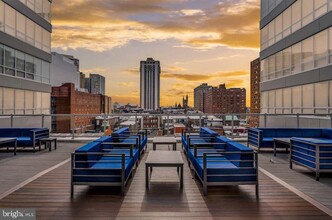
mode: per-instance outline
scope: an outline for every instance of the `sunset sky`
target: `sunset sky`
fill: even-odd
[[[159,60],[162,68],[161,79],[161,106],[172,105],[183,100],[182,96],[189,95],[189,104],[193,106],[193,88],[205,82],[215,86],[225,82],[227,87],[243,87],[247,89],[247,105],[249,105],[249,74],[250,62],[259,56],[259,0],[115,0],[54,0],[52,6],[52,22],[53,26],[52,43],[53,51],[73,55],[80,60],[81,71],[88,73],[98,73],[106,76],[106,94],[113,97],[113,102],[117,101],[124,104],[129,103],[139,103],[139,62],[149,57]]]

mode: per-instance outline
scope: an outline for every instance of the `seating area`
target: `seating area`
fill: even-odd
[[[126,183],[132,175],[133,169],[137,166],[146,147],[147,139],[146,134],[142,133],[134,134],[129,132],[129,128],[123,128],[113,133],[112,136],[106,136],[85,145],[77,149],[72,155],[72,161],[71,194],[73,197],[74,191],[74,186],[79,185],[115,186],[120,186],[122,195],[124,195]]]
[[[320,173],[325,172],[332,172],[332,129],[298,128],[252,128],[248,130],[248,140],[247,144],[257,148],[258,152],[262,149],[272,149],[276,138],[289,138],[290,156],[289,160],[291,170],[293,167],[293,163],[307,168],[315,172],[316,180],[319,180]]]
[[[184,151],[187,155],[189,165],[192,165],[195,173],[195,177],[197,177],[203,185],[203,194],[207,196],[208,186],[233,185],[256,185],[256,196],[258,196],[258,162],[257,153],[251,149],[241,144],[221,136],[217,136],[218,134],[208,128],[201,128],[200,134],[191,136],[190,134],[184,134],[182,138],[182,143]]]
[[[314,171],[316,176],[316,180],[319,180],[320,173],[325,172],[332,172],[332,139],[322,138],[291,138],[290,166],[291,170],[293,168],[292,163],[306,167],[309,169]]]
[[[273,149],[273,138],[291,138],[295,137],[302,138],[319,138],[332,139],[332,129],[306,128],[249,128],[248,131],[248,145],[255,147],[260,151],[262,149]]]
[[[33,151],[35,151],[37,146],[39,145],[39,140],[44,138],[48,138],[49,136],[49,129],[47,128],[0,128],[0,138],[15,138],[17,142],[17,147],[25,148],[29,147],[33,148]],[[13,143],[7,147],[14,147]]]

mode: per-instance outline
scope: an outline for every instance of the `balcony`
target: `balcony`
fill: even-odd
[[[233,219],[247,218],[254,219],[330,219],[332,215],[332,174],[323,174],[318,183],[310,170],[295,165],[293,170],[289,169],[288,154],[278,153],[275,158],[269,150],[259,153],[259,199],[255,195],[255,188],[251,186],[226,186],[210,187],[208,196],[204,197],[201,183],[194,178],[193,172],[188,166],[181,148],[180,135],[175,132],[174,125],[183,119],[182,115],[157,115],[158,120],[156,126],[149,129],[148,151],[152,150],[152,139],[157,135],[174,133],[178,140],[177,147],[181,152],[185,162],[184,169],[184,188],[180,191],[176,171],[168,168],[156,168],[151,179],[152,183],[148,191],[145,187],[145,167],[144,162],[149,154],[145,153],[127,186],[125,196],[121,196],[119,187],[100,187],[76,186],[74,197],[70,198],[70,153],[79,147],[103,135],[105,128],[111,125],[109,116],[85,115],[40,115],[36,116],[12,115],[2,116],[8,124],[0,125],[17,127],[18,121],[28,117],[34,118],[28,121],[48,126],[58,119],[67,120],[73,125],[83,117],[98,117],[102,119],[94,129],[86,128],[87,133],[83,132],[81,128],[70,129],[70,133],[58,133],[52,132],[51,136],[59,138],[57,150],[42,150],[34,153],[28,150],[19,150],[17,156],[0,148],[0,168],[1,172],[0,207],[5,208],[36,208],[37,219]],[[268,114],[236,114],[231,116],[221,115],[214,115],[214,123],[210,124],[216,127],[222,121],[219,127],[227,127],[232,131],[225,134],[246,146],[246,130],[248,126],[245,122],[252,117],[258,118],[263,128],[282,115]],[[191,124],[191,129],[207,126],[211,121],[212,115],[186,115],[183,125]],[[145,129],[144,124],[143,115],[133,114],[129,115],[112,115],[112,117],[119,117],[131,120],[131,125],[133,130]],[[288,122],[295,123],[293,127],[302,126],[308,115],[289,114],[282,117],[288,117]],[[330,115],[310,115],[314,120],[326,120],[326,125],[331,125]],[[236,132],[236,123],[241,123],[245,128],[243,136]],[[168,146],[162,146],[157,150],[168,150]],[[113,126],[121,126],[121,120]]]

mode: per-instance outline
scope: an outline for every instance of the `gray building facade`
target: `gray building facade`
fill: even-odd
[[[160,62],[155,60],[152,58],[147,58],[147,60],[145,61],[141,61],[140,64],[140,107],[146,110],[158,110],[160,107],[160,75],[161,71]]]
[[[332,114],[332,0],[261,0],[261,19],[260,23],[261,33],[261,50],[260,54],[261,66],[261,112],[272,114]],[[274,127],[330,127],[330,122],[327,117],[323,116],[318,117],[310,116],[302,117],[298,125],[296,117],[285,116],[279,117],[270,117],[267,121],[267,126]]]
[[[52,61],[50,71],[51,75],[50,76],[50,82],[53,87],[58,87],[64,84],[65,83],[72,83],[75,85],[75,89],[80,89],[80,73],[77,68],[77,67],[74,62],[74,60],[68,58],[68,56],[66,55],[59,54],[55,52],[52,52]]]
[[[90,74],[90,88],[89,92],[93,94],[100,94],[105,95],[105,77],[102,76],[98,74]]]
[[[51,0],[40,0],[36,1],[22,0],[0,0],[0,115],[17,114],[23,115],[26,114],[50,114],[50,95],[51,91],[50,78],[51,48],[51,37],[52,27],[50,22],[51,12]],[[12,126],[39,127],[42,125],[36,119],[32,118],[19,119],[21,120],[15,120]],[[7,117],[1,117],[0,127],[7,127],[11,126]]]

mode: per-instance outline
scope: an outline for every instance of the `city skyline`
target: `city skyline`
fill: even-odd
[[[132,0],[122,2],[116,1],[86,1],[76,0],[69,3],[59,0],[52,3],[52,23],[53,27],[52,42],[52,51],[72,55],[80,60],[81,72],[102,74],[106,79],[106,95],[112,96],[114,102],[139,104],[139,61],[149,57],[153,57],[161,62],[162,66],[161,77],[161,106],[173,105],[181,100],[183,96],[189,94],[189,105],[193,107],[193,89],[204,82],[216,86],[225,82],[229,87],[246,88],[249,94],[249,78],[250,61],[259,56],[259,0],[238,0],[226,1],[212,0],[208,1],[190,0],[177,1],[173,0],[164,0],[156,2],[147,0],[137,2]],[[247,105],[249,105],[249,96],[247,94]]]

